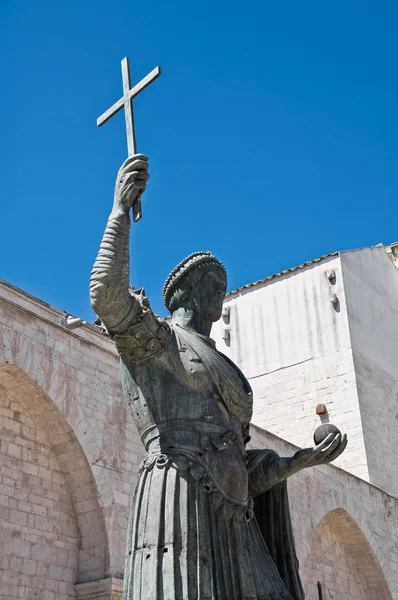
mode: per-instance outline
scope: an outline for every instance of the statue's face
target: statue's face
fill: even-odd
[[[195,300],[198,312],[205,318],[212,322],[219,320],[221,316],[223,303],[226,293],[226,278],[219,273],[209,271],[202,276],[198,283],[194,293]]]

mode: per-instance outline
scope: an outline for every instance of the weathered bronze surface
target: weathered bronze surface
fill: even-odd
[[[299,577],[288,505],[286,479],[304,468],[330,462],[340,455],[347,443],[346,436],[331,434],[316,447],[300,450],[291,457],[280,457],[270,450],[247,451],[253,399],[250,385],[237,367],[217,349],[210,336],[211,324],[220,318],[226,290],[225,267],[209,252],[192,254],[171,273],[164,287],[165,302],[172,319],[166,321],[153,314],[144,292],[129,287],[129,259],[130,209],[144,191],[148,177],[147,157],[137,154],[127,159],[118,173],[113,207],[92,273],[90,290],[92,305],[117,345],[121,360],[124,392],[147,453],[140,470],[129,522],[125,574],[124,600],[302,600],[304,596]]]

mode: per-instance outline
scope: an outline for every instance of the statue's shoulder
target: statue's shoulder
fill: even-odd
[[[169,344],[173,334],[172,329],[168,321],[155,314],[152,310],[148,300],[143,289],[137,290],[130,288],[131,295],[140,303],[141,311],[134,323],[127,328],[125,332],[112,335],[119,353],[123,357],[137,363],[141,363],[153,358],[163,352]]]

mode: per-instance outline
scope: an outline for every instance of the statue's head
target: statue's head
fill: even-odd
[[[190,255],[184,260],[171,272],[166,281],[163,290],[165,304],[172,315],[180,307],[192,308],[205,318],[213,322],[217,321],[221,316],[222,306],[226,293],[227,279],[226,270],[223,264],[210,252],[197,252]]]

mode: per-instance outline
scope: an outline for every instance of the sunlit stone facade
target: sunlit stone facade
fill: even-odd
[[[349,446],[336,465],[314,468],[294,476],[288,484],[296,544],[307,599],[355,600],[398,599],[398,503],[397,499],[398,367],[394,341],[398,339],[398,272],[383,246],[347,253],[335,254],[232,293],[225,302],[225,315],[212,331],[218,346],[244,370],[256,393],[251,445],[272,448],[286,456],[298,447],[312,444],[312,433],[323,418],[334,423],[349,434]],[[4,282],[0,286],[0,600],[25,599],[32,600],[121,599],[127,518],[143,449],[120,389],[118,357],[111,341],[89,324],[71,331],[65,327],[65,314]],[[328,413],[320,418],[315,411],[317,404],[325,404]]]

